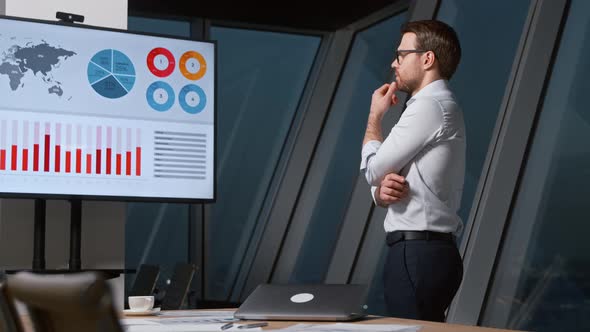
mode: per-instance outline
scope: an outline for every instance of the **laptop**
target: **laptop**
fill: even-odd
[[[365,317],[365,305],[367,285],[351,284],[261,284],[249,295],[234,314],[234,318],[252,320],[287,320],[332,321],[349,321]]]

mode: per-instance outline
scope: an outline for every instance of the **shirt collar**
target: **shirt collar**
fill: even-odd
[[[448,81],[444,79],[440,79],[432,82],[427,85],[420,90],[412,97],[407,101],[406,106],[411,105],[417,98],[426,97],[433,97],[452,96],[451,92],[448,87]]]

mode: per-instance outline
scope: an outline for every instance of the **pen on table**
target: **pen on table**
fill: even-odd
[[[233,322],[231,322],[226,324],[222,326],[221,325],[221,330],[225,330],[231,328],[233,326]]]
[[[246,329],[251,328],[264,327],[268,325],[268,323],[266,322],[262,322],[260,323],[254,323],[242,325],[238,326],[239,329]]]

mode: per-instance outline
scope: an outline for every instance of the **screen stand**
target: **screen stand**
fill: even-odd
[[[43,199],[34,199],[34,232],[33,255],[33,259],[32,266],[34,271],[44,270],[46,266],[45,265],[45,242],[46,210],[46,201]]]
[[[34,204],[34,232],[33,255],[33,260],[32,265],[33,271],[46,271],[45,252],[46,218],[46,200],[42,199],[35,199]],[[69,271],[81,271],[81,226],[82,208],[81,199],[70,200],[71,207],[70,234],[70,250]]]
[[[82,201],[78,199],[74,199],[69,201],[71,205],[70,236],[70,252],[69,269],[73,271],[81,271],[81,230],[82,208]]]
[[[46,200],[42,199],[34,199],[34,234],[33,253],[32,272],[44,274],[60,274],[76,272],[81,272],[81,230],[82,208],[82,201],[79,199],[70,200],[70,256],[68,269],[47,269],[45,261],[46,210]],[[137,273],[132,269],[127,270],[123,269],[88,269],[88,271],[100,272],[105,279],[110,279],[119,277],[123,273]],[[20,269],[4,271],[9,274],[16,273],[24,270]]]

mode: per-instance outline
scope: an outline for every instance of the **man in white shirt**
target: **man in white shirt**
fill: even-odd
[[[462,231],[462,222],[457,213],[460,205],[465,169],[465,131],[462,113],[448,85],[448,81],[456,70],[461,56],[460,46],[455,30],[440,21],[428,20],[408,23],[402,27],[402,38],[392,65],[396,75],[396,81],[382,86],[373,93],[369,117],[362,150],[361,171],[371,186],[375,203],[388,209],[384,223],[389,249],[383,277],[387,307],[391,316],[444,322],[445,313],[461,282],[463,271],[462,262],[454,240]],[[407,92],[411,96],[402,115],[384,141],[381,131],[381,121],[388,108],[397,103],[396,90]]]

